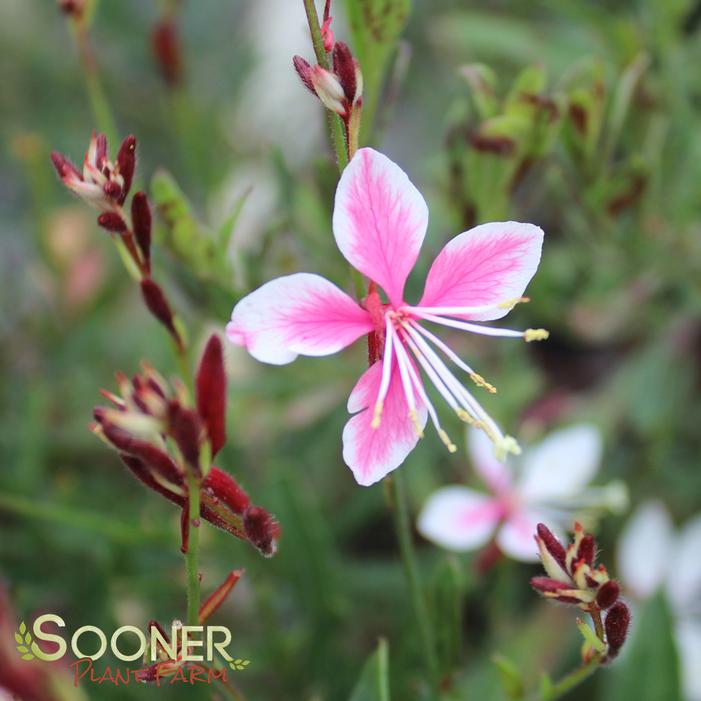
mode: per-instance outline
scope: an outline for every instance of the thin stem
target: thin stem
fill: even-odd
[[[72,33],[77,47],[81,66],[83,71],[88,97],[97,128],[105,134],[109,143],[116,143],[118,134],[115,121],[110,106],[103,89],[96,60],[90,41],[86,19],[82,18],[71,22]]]
[[[582,683],[594,673],[599,667],[602,659],[602,655],[596,654],[587,662],[571,672],[557,682],[546,692],[539,692],[529,697],[529,701],[555,701],[563,696],[574,688]]]
[[[192,470],[188,469],[189,529],[189,541],[186,556],[187,590],[187,617],[188,625],[199,626],[200,592],[199,565],[200,494],[200,485],[197,476],[193,474]]]
[[[329,70],[330,66],[324,45],[314,0],[303,0],[309,28],[317,62],[322,68]],[[341,118],[336,114],[327,109],[327,118],[329,126],[331,141],[334,150],[339,171],[343,171],[348,162],[348,155],[346,141],[344,135],[345,130]]]
[[[401,470],[396,470],[388,481],[388,485],[393,503],[394,522],[414,612],[424,652],[425,663],[435,690],[437,686],[439,673],[434,634],[423,589],[421,583],[412,540],[406,490]]]

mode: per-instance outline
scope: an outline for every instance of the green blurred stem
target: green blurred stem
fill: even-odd
[[[188,469],[188,483],[189,505],[188,519],[189,541],[186,556],[187,590],[187,619],[188,625],[199,626],[200,592],[199,565],[200,500],[200,485],[199,480],[192,470]]]
[[[421,583],[413,545],[405,482],[404,477],[401,470],[396,470],[388,481],[388,488],[391,496],[395,527],[398,539],[411,599],[424,653],[425,663],[428,669],[429,676],[436,691],[439,680],[438,665],[435,643],[435,639],[424,592]]]
[[[556,701],[590,677],[599,667],[602,659],[602,655],[596,654],[585,664],[574,670],[561,679],[556,683],[546,692],[540,692],[529,697],[527,701]]]
[[[86,86],[86,90],[97,128],[105,134],[109,143],[116,144],[118,137],[116,125],[110,106],[103,89],[95,56],[90,43],[87,19],[71,20],[71,28],[74,40],[78,50],[79,58],[83,72]]]
[[[303,0],[308,23],[317,62],[322,69],[329,70],[330,64],[325,50],[314,0]],[[348,156],[346,143],[344,135],[344,127],[341,118],[336,114],[327,109],[327,115],[332,145],[335,152],[337,164],[340,172],[343,171],[348,162]]]

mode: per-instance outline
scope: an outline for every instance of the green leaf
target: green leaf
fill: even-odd
[[[26,631],[26,625],[24,621],[23,620],[20,624],[19,631],[23,636]]]
[[[509,699],[517,700],[523,698],[524,694],[524,685],[518,670],[511,660],[502,655],[498,654],[493,656],[492,661],[497,669],[503,690]]]
[[[32,660],[36,657],[32,654],[30,653],[26,653],[28,654],[23,655],[21,659],[28,661]]]
[[[21,645],[23,642],[22,634],[21,636],[20,633],[16,632],[14,636],[16,641],[18,645]]]
[[[25,653],[29,652],[29,648],[23,645],[19,645],[18,644],[17,649],[20,653]]]
[[[366,662],[360,677],[348,701],[390,701],[388,646],[386,640],[380,639],[377,649]]]
[[[607,681],[603,701],[682,701],[679,674],[679,661],[672,631],[672,622],[666,601],[661,594],[647,603],[633,620],[633,627],[630,638],[622,650],[620,660],[613,663],[612,668],[605,678]]]
[[[465,584],[462,569],[458,561],[452,557],[446,557],[440,561],[432,575],[429,596],[436,635],[436,645],[440,665],[445,674],[451,673],[459,661],[462,648],[462,635],[463,607]]]

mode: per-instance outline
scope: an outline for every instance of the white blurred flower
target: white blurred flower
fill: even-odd
[[[599,468],[602,451],[602,440],[599,432],[593,425],[579,424],[554,432],[521,456],[515,469],[495,458],[490,441],[482,431],[470,429],[468,433],[468,449],[476,469],[491,493],[486,494],[458,485],[439,488],[427,501],[418,519],[418,529],[426,538],[447,549],[459,551],[473,550],[485,545],[495,533],[496,542],[502,552],[515,559],[529,562],[538,560],[538,550],[534,540],[537,524],[543,522],[553,529],[570,527],[576,513],[601,507],[615,509],[625,506],[626,496],[624,487],[618,482],[599,488],[586,488]]]
[[[701,701],[701,514],[694,517],[679,531],[675,530],[665,506],[658,501],[650,501],[640,505],[628,522],[620,538],[618,550],[618,571],[620,579],[631,595],[640,600],[645,600],[663,588],[669,602],[674,620],[675,636],[680,657],[682,681],[685,697],[689,701]]]

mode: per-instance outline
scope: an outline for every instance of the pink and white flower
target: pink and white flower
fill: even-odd
[[[471,428],[468,434],[468,449],[475,468],[491,494],[485,494],[461,485],[442,487],[430,496],[418,518],[418,530],[429,540],[449,550],[467,551],[483,547],[494,535],[499,549],[508,556],[521,561],[537,561],[539,554],[533,536],[539,523],[546,523],[556,530],[565,530],[577,515],[602,507],[619,508],[626,501],[625,493],[617,482],[602,488],[585,488],[598,471],[602,450],[602,441],[598,430],[593,425],[579,424],[552,433],[539,444],[524,452],[516,469],[496,459],[484,434]]]
[[[639,506],[627,524],[620,538],[618,549],[618,570],[621,581],[628,592],[639,601],[649,598],[662,588],[673,612],[675,634],[680,660],[683,689],[686,701],[701,701],[701,593],[701,513],[694,517],[679,531],[675,531],[670,517],[664,505],[657,501],[649,501]]]
[[[343,457],[360,485],[371,485],[402,464],[423,433],[429,415],[444,445],[455,450],[426,391],[420,369],[461,419],[484,430],[500,454],[518,450],[515,440],[505,435],[448,366],[446,358],[480,386],[495,391],[424,324],[428,322],[483,335],[539,340],[548,336],[543,329],[516,331],[473,323],[501,318],[518,302],[539,263],[543,233],[536,225],[511,222],[482,224],[453,238],[441,251],[429,271],[422,298],[416,306],[405,302],[403,286],[417,259],[427,230],[428,214],[426,202],[404,172],[386,156],[365,147],[359,150],[343,173],[336,192],[333,225],[335,240],[345,258],[371,281],[368,297],[360,304],[322,276],[300,273],[274,279],[242,299],[235,307],[227,331],[228,338],[262,362],[280,365],[293,361],[298,355],[323,356],[336,353],[366,334],[377,359],[361,377],[349,397],[348,410],[354,414],[343,431]],[[385,291],[387,302],[381,300],[376,284]]]

